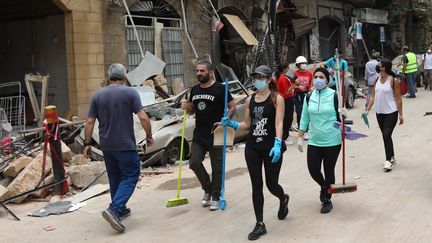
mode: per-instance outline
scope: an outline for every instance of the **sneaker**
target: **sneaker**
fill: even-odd
[[[260,238],[263,235],[267,233],[266,228],[264,223],[256,223],[256,224],[252,232],[249,233],[248,238],[250,240],[256,240]]]
[[[287,139],[288,140],[285,140],[286,147],[287,146],[292,145],[295,143]]]
[[[112,211],[109,209],[107,209],[102,212],[102,214],[103,218],[108,222],[115,231],[122,233],[125,231],[125,227],[121,222],[120,218]]]
[[[320,200],[322,204],[325,200],[327,196],[327,189],[325,187],[321,187],[320,194]]]
[[[406,98],[416,98],[416,95],[408,95],[410,96],[406,96]]]
[[[394,157],[392,157],[390,161],[392,164],[396,163],[396,161]]]
[[[322,204],[321,211],[320,209],[321,214],[326,214],[330,212],[333,208],[333,206],[331,200],[325,200]]]
[[[307,133],[304,133],[304,137],[303,135],[304,140],[308,140],[309,138],[309,133],[305,132]]]
[[[389,161],[385,161],[383,167],[384,171],[387,172],[391,171],[392,169],[393,164]]]
[[[219,209],[219,208],[218,204],[219,200],[212,200],[210,204],[209,210],[211,211],[215,211]]]
[[[289,195],[287,194],[285,194],[285,201],[280,203],[280,206],[278,212],[278,219],[281,220],[285,219],[287,216],[289,212],[288,205],[289,199]]]
[[[211,194],[209,193],[205,193],[204,195],[201,203],[203,207],[207,207],[210,206],[211,196]]]
[[[126,208],[123,212],[119,214],[119,218],[122,219],[123,219],[131,215],[131,210],[130,208]]]

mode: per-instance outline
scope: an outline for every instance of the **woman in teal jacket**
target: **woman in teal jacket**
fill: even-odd
[[[332,126],[337,120],[339,115],[336,107],[338,107],[335,91],[327,86],[329,78],[329,72],[324,68],[317,68],[314,73],[314,77],[313,81],[314,89],[306,96],[301,117],[297,146],[300,152],[303,152],[303,136],[305,131],[309,130],[309,138],[307,152],[307,159],[308,169],[311,176],[321,187],[320,198],[322,204],[321,211],[322,215],[328,213],[334,208],[331,202],[331,195],[328,191],[330,185],[335,183],[335,167],[341,147],[341,131]],[[321,172],[322,163],[324,167],[324,176]]]

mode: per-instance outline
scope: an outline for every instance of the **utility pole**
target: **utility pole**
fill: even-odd
[[[408,0],[408,5],[407,20],[407,24],[405,32],[406,42],[406,44],[411,50],[413,46],[413,30],[412,32],[413,24],[413,0]]]

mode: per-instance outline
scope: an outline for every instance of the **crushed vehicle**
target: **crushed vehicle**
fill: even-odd
[[[152,146],[146,147],[146,134],[140,123],[138,117],[134,114],[134,128],[137,145],[137,149],[140,156],[141,161],[145,161],[143,165],[146,166],[160,163],[162,165],[175,163],[180,157],[182,123],[183,115],[183,110],[180,108],[181,100],[187,99],[190,89],[187,89],[177,95],[153,104],[142,107],[149,117],[151,121],[154,143]],[[237,80],[229,81],[229,89],[236,103],[236,111],[232,119],[239,121],[244,121],[246,99],[249,95],[248,90]],[[193,132],[195,125],[195,115],[188,115],[185,128],[185,141],[184,154],[187,159],[190,155],[190,149],[192,141]],[[103,155],[99,145],[99,134],[97,120],[95,126],[92,136],[91,144],[92,148],[92,159],[103,161]],[[82,151],[84,138],[84,129],[79,136],[75,137],[75,143],[78,149]],[[237,131],[235,135],[235,142],[239,142],[245,139],[247,135],[247,131]]]

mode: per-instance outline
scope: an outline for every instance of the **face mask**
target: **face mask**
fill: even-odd
[[[301,70],[305,70],[307,66],[307,64],[300,64],[300,68]]]
[[[209,75],[201,76],[203,75],[199,75],[198,74],[197,79],[200,83],[207,83],[209,80]]]
[[[432,50],[427,50],[427,53],[430,53],[428,54],[432,53]]]
[[[259,80],[255,80],[254,84],[255,88],[256,88],[260,91],[264,90],[267,86],[267,85],[266,81],[262,79],[257,79]]]
[[[314,86],[317,90],[321,90],[325,88],[326,86],[326,81],[323,79],[317,78],[313,80],[313,84]]]

